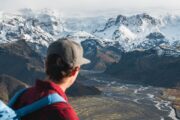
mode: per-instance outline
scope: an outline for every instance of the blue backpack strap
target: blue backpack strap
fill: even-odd
[[[52,94],[51,94],[46,97],[42,98],[39,100],[35,102],[30,105],[26,106],[15,111],[18,116],[18,117],[22,117],[26,115],[42,108],[48,105],[50,105],[54,103],[63,102],[67,103],[66,102],[66,101],[63,97],[56,93]]]
[[[11,99],[8,104],[9,107],[12,107],[20,96],[26,91],[27,91],[28,88],[24,88],[24,89],[19,90]]]

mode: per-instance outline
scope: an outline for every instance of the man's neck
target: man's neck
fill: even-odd
[[[56,84],[63,90],[61,91],[66,92],[67,88],[68,88],[67,85],[63,84]]]
[[[46,80],[53,82],[61,88],[64,93],[67,89],[68,87],[69,89],[69,85],[70,86],[68,81],[71,81],[69,79],[71,78],[65,78],[61,81],[63,82],[56,82],[52,80],[47,78]]]

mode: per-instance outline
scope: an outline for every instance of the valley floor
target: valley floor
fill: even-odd
[[[103,90],[103,95],[92,96],[80,97],[76,97],[70,98],[70,102],[77,112],[81,120],[133,120],[179,120],[176,116],[175,111],[172,107],[170,100],[165,99],[161,99],[161,90],[154,88],[149,87],[145,87],[129,86],[112,86],[104,86],[99,88],[102,92]]]
[[[179,107],[180,94],[179,90],[169,89],[164,88],[160,87],[146,86],[138,84],[130,84],[119,80],[119,81],[114,78],[93,73],[87,72],[83,72],[85,73],[81,74],[87,77],[80,81],[85,84],[95,86],[102,91],[102,95],[92,96],[80,97],[70,98],[70,102],[77,112],[81,120],[137,120],[179,120],[178,115],[179,117],[179,111],[180,105]]]
[[[141,105],[133,103],[134,102],[124,101],[126,100],[118,101],[111,99],[113,98],[109,98],[103,97],[94,96],[92,97],[86,97],[76,98],[75,100],[71,100],[71,103],[77,112],[81,120],[121,120],[159,120],[161,119],[158,114],[159,113],[153,112],[154,111],[150,108],[145,108]],[[169,120],[171,120],[170,118]]]

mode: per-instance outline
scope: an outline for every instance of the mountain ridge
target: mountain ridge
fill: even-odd
[[[111,18],[101,17],[96,17],[72,18],[74,17],[65,18],[54,11],[46,9],[38,11],[34,11],[30,9],[21,10],[19,14],[13,14],[1,13],[0,22],[0,42],[5,43],[18,40],[23,39],[31,43],[32,47],[38,51],[39,51],[41,45],[47,47],[50,43],[59,38],[65,37],[69,37],[80,43],[81,42],[87,39],[99,39],[105,45],[114,45],[118,43],[120,48],[122,48],[126,52],[133,51],[137,49],[149,49],[155,46],[160,46],[158,45],[164,44],[169,47],[179,52],[179,49],[176,49],[176,45],[178,48],[180,45],[179,39],[180,34],[178,32],[180,28],[178,27],[180,19],[180,16],[173,16],[168,15],[164,16],[154,17],[146,13],[131,15],[127,16],[120,14],[116,16]],[[38,53],[42,53],[42,49],[41,51]]]

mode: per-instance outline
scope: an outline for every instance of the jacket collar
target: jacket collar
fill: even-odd
[[[51,81],[46,81],[48,80],[44,81],[46,80],[42,81],[44,80],[37,80],[36,82],[36,86],[38,89],[42,89],[43,91],[43,89],[47,90],[50,89],[48,90],[53,90],[60,95],[67,101],[68,101],[67,97],[65,93],[58,85]]]

